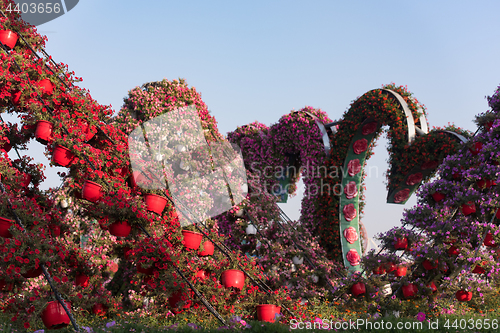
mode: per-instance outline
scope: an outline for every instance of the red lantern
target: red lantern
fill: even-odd
[[[360,282],[357,283],[351,286],[351,293],[356,297],[360,295],[365,294],[366,290],[366,287],[364,283]]]
[[[472,292],[468,292],[464,290],[460,290],[456,292],[456,299],[461,302],[470,301],[472,298]]]
[[[22,181],[20,185],[25,188],[29,186],[30,183],[32,178],[31,177],[30,175],[23,172],[22,175]]]
[[[61,227],[59,225],[55,224],[49,224],[48,227],[53,238],[54,237],[59,237],[61,233]]]
[[[427,286],[431,289],[432,293],[433,293],[437,291],[437,288],[434,282],[433,281],[428,285]]]
[[[49,79],[44,79],[38,82],[38,86],[40,90],[43,95],[50,95],[53,93],[54,85]]]
[[[484,124],[484,126],[485,130],[488,131],[490,130],[493,125],[494,121],[490,121]]]
[[[492,234],[489,232],[488,232],[484,240],[484,245],[490,247],[497,247],[498,245],[495,241]]]
[[[57,301],[52,301],[47,304],[47,307],[42,311],[41,318],[44,324],[47,329],[58,329],[62,328],[66,326],[70,323],[70,320],[62,305]],[[69,310],[71,306],[69,302],[65,302],[66,306]]]
[[[124,247],[123,250],[123,256],[125,260],[128,260],[130,256],[130,254],[128,252],[132,250],[128,247]]]
[[[92,312],[97,315],[105,315],[106,313],[106,306],[101,303],[95,303],[92,308]]]
[[[437,202],[439,202],[443,200],[444,198],[445,200],[445,195],[443,193],[439,192],[436,192],[432,194],[432,198]]]
[[[119,168],[116,169],[116,173],[120,175],[121,177],[125,178],[129,173],[129,168],[126,166]]]
[[[205,270],[201,269],[203,270],[198,270],[195,275],[195,277],[202,281],[206,279],[207,277],[208,279],[208,274]]]
[[[203,245],[204,250],[199,252],[198,253],[199,256],[209,256],[213,255],[214,251],[214,245],[210,240],[209,242],[208,240],[204,242]]]
[[[85,142],[87,142],[91,140],[94,136],[97,131],[94,127],[91,126],[85,121],[81,123],[81,133],[84,133],[85,135]]]
[[[485,269],[478,264],[479,265],[475,265],[474,270],[473,268],[472,273],[478,274],[482,274],[485,273]]]
[[[118,237],[126,237],[130,234],[131,230],[131,225],[126,221],[117,221],[119,222],[115,222],[110,225],[109,226],[109,231],[111,235]]]
[[[80,273],[76,275],[75,281],[75,285],[78,286],[87,287],[89,283],[89,278],[87,275]]]
[[[396,270],[396,265],[392,262],[387,262],[385,265],[385,269],[387,273],[390,273]]]
[[[186,230],[182,230],[183,238],[183,243],[186,248],[195,250],[198,249],[201,243],[202,237],[203,239],[203,234]]]
[[[478,188],[482,189],[489,188],[497,184],[496,183],[494,180],[489,179],[483,180],[484,179],[479,179],[476,183],[478,187]]]
[[[423,261],[422,266],[427,270],[431,270],[437,267],[437,261],[436,259],[434,263],[433,263],[427,259]]]
[[[447,239],[443,240],[443,243],[446,244],[452,244],[456,242],[458,240],[454,238],[445,238]]]
[[[152,266],[148,268],[144,268],[141,264],[138,264],[137,267],[137,272],[140,273],[147,275],[153,275],[154,273],[154,267]]]
[[[480,152],[483,146],[481,142],[475,142],[471,148],[470,149],[471,154],[474,156],[478,155]]]
[[[10,30],[0,30],[0,42],[8,49],[12,49],[14,48],[16,44],[18,39],[18,35],[12,31]]]
[[[279,307],[269,304],[259,304],[261,305],[257,305],[257,317],[259,321],[271,322],[275,322],[275,315],[280,312]]]
[[[39,120],[36,125],[35,137],[37,141],[43,144],[47,144],[50,141],[53,127],[53,124],[47,121],[43,120]]]
[[[35,278],[41,276],[43,272],[41,267],[40,267],[36,269],[35,268],[28,270],[26,273],[22,274],[21,275],[26,278]]]
[[[2,142],[0,145],[0,149],[2,149],[7,153],[12,149],[12,145],[6,142]]]
[[[144,196],[147,210],[151,211],[159,215],[161,215],[166,205],[167,201],[167,199],[161,196],[154,194],[145,194]]]
[[[463,214],[466,216],[470,215],[471,214],[476,212],[476,208],[474,202],[473,204],[472,200],[461,206]]]
[[[458,248],[452,245],[448,250],[448,254],[451,256],[455,256],[459,254],[460,252]]]
[[[0,291],[5,291],[3,290],[10,291],[13,289],[13,283],[7,283],[4,279],[0,279]]]
[[[0,237],[8,238],[12,238],[12,234],[10,233],[9,229],[14,221],[1,217],[0,218]]]
[[[397,277],[401,277],[406,275],[407,271],[407,267],[405,266],[397,266],[396,270],[395,271],[395,276]]]
[[[22,93],[23,92],[19,91],[15,90],[17,91],[12,92],[11,97],[12,103],[16,106],[18,106],[20,104],[20,100]]]
[[[373,270],[373,273],[376,275],[381,275],[385,274],[386,271],[384,266],[382,265]]]
[[[417,294],[418,290],[417,286],[416,286],[413,284],[403,285],[402,288],[403,296],[406,298],[411,298],[415,296]]]
[[[406,250],[408,245],[408,242],[406,237],[402,237],[404,238],[397,238],[395,242],[394,243],[394,248],[397,250]]]
[[[223,272],[221,276],[222,284],[225,288],[228,288],[233,287],[240,290],[243,289],[245,282],[245,276],[243,272],[239,270],[234,269],[230,269]]]
[[[173,313],[178,314],[183,312],[183,310],[181,309],[189,309],[190,308],[192,303],[191,299],[193,295],[193,292],[190,292],[191,296],[191,298],[188,296],[190,295],[179,290],[171,295],[168,299],[168,302],[170,306]],[[178,310],[179,303],[181,302],[184,301],[184,304],[182,308]]]
[[[70,165],[73,161],[75,157],[75,156],[70,150],[65,147],[58,145],[56,145],[53,151],[52,160],[54,164],[59,166],[66,167]]]
[[[100,200],[103,194],[102,191],[102,186],[99,184],[95,182],[89,180],[85,180],[82,190],[82,198],[93,203],[95,203]]]

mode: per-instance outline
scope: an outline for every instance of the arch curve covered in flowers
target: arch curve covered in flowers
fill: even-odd
[[[275,124],[270,127],[257,123],[241,127],[227,137],[242,148],[247,168],[259,179],[267,193],[275,193],[274,188],[279,187],[278,181],[291,194],[295,193],[297,180],[303,175],[305,190],[301,211],[300,225],[312,235],[319,235],[322,245],[328,252],[330,258],[342,263],[351,271],[359,270],[360,256],[362,252],[359,219],[364,204],[362,198],[364,173],[363,167],[372,153],[373,142],[382,134],[382,126],[388,125],[389,150],[391,167],[388,173],[388,203],[404,204],[417,187],[431,177],[445,156],[454,153],[461,144],[466,141],[465,132],[454,128],[429,130],[424,109],[405,88],[392,84],[368,92],[354,102],[341,120],[332,123],[323,111],[307,107],[284,116]],[[330,144],[323,144],[326,131],[321,130],[326,123]]]

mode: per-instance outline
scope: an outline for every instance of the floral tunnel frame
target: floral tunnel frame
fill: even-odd
[[[293,179],[301,176],[296,174],[298,171],[300,174],[300,165],[298,168],[299,170],[297,171],[297,167],[300,163],[299,157],[300,153],[296,152],[291,153],[285,153],[288,157],[288,163],[285,169],[287,171],[276,177],[276,179],[279,183],[278,189],[275,191],[273,187],[273,194],[280,197],[278,203],[286,203],[288,198],[288,188],[291,184],[295,183]],[[321,139],[320,139],[323,143],[325,153],[327,158],[330,154],[331,147],[330,144],[330,138],[329,138],[332,134],[332,127],[327,126],[314,114],[309,111],[302,110],[300,111],[292,111],[292,115],[294,113],[301,112],[314,121],[314,125],[315,124],[320,133]],[[293,167],[293,173],[289,172],[290,167]]]
[[[403,172],[393,172],[394,165],[388,174],[389,181],[387,203],[404,204],[420,185],[432,176],[444,157],[455,152],[459,145],[468,140],[458,131],[437,129],[429,131],[424,109],[404,88],[388,85],[381,89],[376,89],[368,92],[352,104],[361,103],[350,109],[340,121],[332,122],[319,110],[307,107],[299,111],[293,111],[287,116],[282,117],[279,123],[268,128],[257,123],[246,125],[227,135],[231,142],[242,143],[245,165],[255,172],[254,163],[263,161],[286,170],[301,158],[303,147],[295,147],[284,139],[278,130],[284,126],[290,126],[294,131],[299,125],[293,123],[293,117],[300,113],[312,118],[308,130],[315,133],[311,136],[316,143],[310,154],[316,158],[313,164],[318,167],[343,165],[342,177],[325,177],[325,182],[334,185],[340,185],[343,190],[337,197],[338,205],[333,205],[325,202],[323,194],[303,198],[300,222],[313,234],[319,234],[324,247],[339,245],[341,253],[337,256],[330,254],[330,258],[344,263],[345,268],[351,272],[358,271],[361,251],[360,226],[359,216],[364,164],[371,154],[371,143],[379,136],[383,125],[388,125],[391,144],[389,151],[392,162],[404,160],[409,152],[421,149],[427,152],[410,163],[410,169]],[[338,216],[337,237],[328,239],[324,236],[329,234],[328,221],[322,220],[318,216]],[[287,179],[282,183],[293,188],[299,177],[292,177],[286,173]],[[429,147],[428,140],[440,140],[450,149],[440,149],[439,145]],[[317,181],[305,174],[304,181],[311,185]],[[378,99],[378,106],[366,101],[367,97]],[[297,129],[295,134],[301,137],[303,132]],[[329,138],[327,145],[324,139],[326,132]],[[283,190],[276,194],[282,198]]]
[[[361,249],[359,215],[360,188],[363,181],[363,167],[366,163],[368,148],[376,137],[382,125],[379,121],[373,118],[366,118],[359,127],[351,142],[344,164],[344,170],[348,170],[343,176],[341,186],[343,192],[340,197],[339,215],[342,252],[345,267],[351,272],[359,271]],[[420,165],[415,166],[399,184],[392,185],[389,189],[387,197],[387,203],[404,204],[421,184],[424,178],[428,178],[437,168],[441,161],[425,161]],[[403,97],[391,89],[382,89],[383,93],[393,95],[406,117],[408,147],[416,142],[416,135],[424,136],[429,133],[425,113],[421,112],[419,119],[420,127],[416,126],[412,113]],[[454,140],[463,143],[468,141],[465,137],[453,131],[437,130],[434,132],[447,134]]]

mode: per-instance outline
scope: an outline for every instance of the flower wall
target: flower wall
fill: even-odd
[[[74,85],[79,80],[65,66],[37,56],[43,50],[45,38],[36,33],[36,29],[25,23],[14,13],[1,21],[1,30],[13,30],[23,36],[11,49],[1,49],[0,88],[1,111],[19,115],[22,126],[21,130],[14,124],[3,123],[1,130],[2,155],[0,159],[1,177],[6,190],[0,194],[2,222],[0,226],[0,279],[1,307],[18,326],[26,328],[42,328],[41,318],[48,303],[54,300],[54,293],[42,276],[41,266],[45,266],[57,290],[68,303],[72,314],[77,318],[90,315],[117,316],[126,313],[162,317],[195,315],[201,319],[213,316],[190,290],[187,281],[194,286],[223,318],[237,314],[245,318],[254,318],[257,303],[279,304],[287,318],[293,313],[284,311],[294,304],[282,289],[268,290],[260,267],[251,259],[224,246],[225,236],[220,232],[216,221],[206,221],[204,231],[218,247],[210,253],[211,242],[204,240],[199,247],[187,248],[187,229],[181,228],[178,214],[167,200],[168,191],[137,187],[149,175],[133,173],[128,157],[128,134],[144,122],[173,110],[191,105],[196,108],[207,141],[211,143],[221,139],[215,120],[209,113],[199,94],[182,80],[154,82],[131,90],[120,113],[113,118],[111,108],[97,104],[87,91]],[[28,155],[12,161],[7,153],[9,149],[23,150],[27,141],[36,138],[45,149],[45,153],[53,165],[64,167],[60,173],[62,184],[58,189],[39,191],[38,184],[44,179],[43,166],[34,164]],[[238,287],[230,286],[229,277],[220,279],[227,269],[242,269],[248,276]],[[153,213],[148,200],[154,194],[165,206]],[[20,218],[25,231],[15,223],[16,217]],[[3,9],[12,1],[0,1]]]

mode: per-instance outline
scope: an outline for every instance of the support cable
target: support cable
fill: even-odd
[[[79,332],[79,328],[76,322],[65,303],[64,300],[58,291],[54,284],[50,274],[43,263],[39,263],[42,270],[44,276],[52,290],[56,299],[63,308],[65,312],[68,316],[76,332]],[[23,233],[25,234],[27,233],[21,220],[16,213],[13,208],[12,204],[4,186],[0,180],[0,189],[2,193],[6,195],[8,206],[16,222],[21,228]]]

